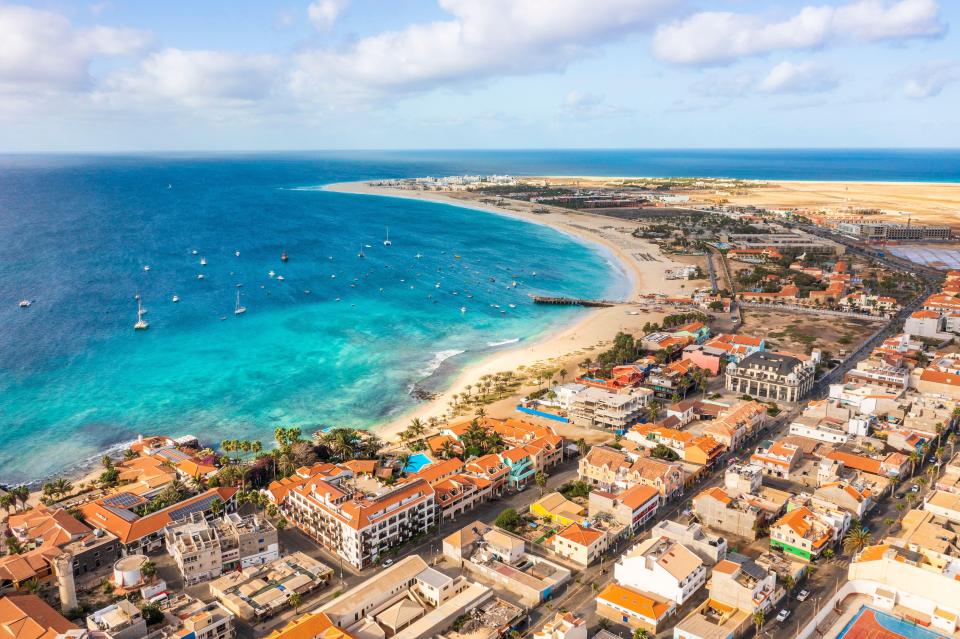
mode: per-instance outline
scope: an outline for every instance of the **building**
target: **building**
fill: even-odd
[[[873,599],[872,605],[883,610],[893,610],[897,605],[898,611],[914,623],[921,623],[949,636],[955,632],[960,611],[960,560],[945,558],[922,548],[912,550],[889,543],[882,543],[865,548],[851,562],[848,569],[848,578],[866,587]]]
[[[707,600],[674,626],[673,639],[734,639],[744,635],[751,626],[751,616],[744,611],[720,602],[709,597]]]
[[[168,599],[161,607],[167,625],[161,630],[163,639],[233,639],[235,632],[232,614],[217,602],[204,603],[186,595],[181,595],[174,599]]]
[[[620,558],[615,565],[614,576],[617,583],[639,590],[643,590],[660,596],[680,606],[706,583],[707,571],[703,562],[695,553],[671,539],[654,537],[638,544]]]
[[[651,530],[651,538],[666,538],[678,543],[694,553],[707,565],[712,566],[723,560],[727,553],[727,542],[725,538],[705,531],[700,523],[690,522],[685,524],[672,520],[661,520]]]
[[[212,518],[217,513],[233,513],[236,509],[235,496],[239,489],[234,486],[213,488],[157,511],[141,516],[138,510],[148,502],[141,497],[122,490],[83,505],[81,511],[87,523],[116,537],[119,541],[125,554],[149,553],[162,547],[164,529],[171,524],[189,518],[195,513],[200,513],[205,517]]]
[[[201,513],[193,513],[190,518],[171,524],[165,530],[165,546],[180,570],[186,584],[194,584],[218,577],[225,571],[262,565],[277,559],[279,555],[278,532],[268,520],[255,514],[242,517],[234,512],[212,522],[206,520]]]
[[[676,604],[665,598],[614,582],[611,582],[597,597],[597,615],[615,622],[624,624],[635,629],[642,629],[655,634],[662,625],[676,609]]]
[[[802,459],[803,453],[799,446],[782,440],[774,441],[767,440],[760,444],[750,458],[751,465],[760,467],[767,474],[789,480],[790,473],[796,469]]]
[[[545,623],[543,627],[532,635],[533,639],[587,639],[587,626],[585,621],[581,618],[571,613],[557,612],[553,618]]]
[[[759,565],[750,558],[733,552],[729,557],[715,566],[711,575],[710,592],[711,598],[744,611],[750,614],[758,610],[766,612],[772,608],[776,599],[776,573]]]
[[[617,431],[625,430],[639,421],[644,414],[648,402],[653,393],[647,389],[635,389],[625,393],[615,393],[591,387],[587,387],[572,396],[569,412],[570,421],[579,426],[607,428]]]
[[[866,241],[901,240],[949,240],[952,236],[951,227],[944,225],[902,224],[887,222],[841,222],[837,227],[838,232]]]
[[[864,487],[845,482],[838,481],[821,484],[813,494],[813,503],[826,507],[830,505],[834,505],[846,511],[853,517],[861,520],[874,505],[874,500],[872,491]]]
[[[790,402],[796,402],[802,400],[812,388],[815,372],[815,363],[812,359],[783,353],[760,351],[747,356],[738,363],[732,362],[727,365],[725,376],[727,390],[762,399]]]
[[[567,499],[560,492],[552,492],[535,501],[529,508],[530,513],[561,526],[569,526],[583,521],[587,509]]]
[[[639,531],[646,522],[653,518],[656,513],[661,502],[661,493],[652,486],[637,484],[618,493],[596,490],[590,492],[588,504],[589,515],[592,520],[602,513],[608,514],[618,524],[629,528],[634,531]]]
[[[622,451],[605,446],[593,446],[587,454],[579,460],[578,478],[606,491],[628,488],[635,484],[639,484],[655,488],[665,500],[683,493],[685,475],[681,464],[645,457],[634,458]]]
[[[288,518],[306,534],[359,570],[379,561],[381,553],[419,534],[425,534],[439,522],[434,490],[425,479],[415,478],[394,486],[373,486],[364,491],[361,486],[351,485],[345,480],[318,479],[309,480],[285,492],[276,492],[272,483],[269,490]]]
[[[720,333],[703,345],[704,353],[722,358],[726,361],[738,361],[755,352],[765,350],[766,344],[764,339],[741,334]]]
[[[845,248],[842,244],[799,231],[787,232],[751,234],[721,234],[721,239],[739,249],[764,248],[773,248],[781,252],[794,251],[811,254],[826,255],[841,255],[845,253]]]
[[[547,545],[558,555],[585,567],[596,561],[609,546],[611,542],[611,536],[602,530],[573,523],[555,534],[548,540]]]
[[[807,507],[799,507],[787,513],[770,527],[770,542],[771,548],[778,548],[806,560],[816,559],[830,544],[834,537],[834,528],[816,513]]]
[[[0,639],[55,639],[67,633],[78,629],[76,625],[69,621],[38,596],[31,594],[7,596],[0,598]]]
[[[140,639],[147,635],[147,625],[139,608],[127,599],[120,599],[119,601],[95,612],[87,617],[86,622],[88,630],[104,632],[111,639]]]
[[[732,495],[720,487],[713,487],[703,491],[693,498],[693,511],[702,522],[712,529],[728,533],[751,540],[756,539],[757,532],[768,519],[762,509],[753,503],[749,497]]]
[[[328,616],[322,613],[306,613],[292,620],[281,629],[275,630],[268,635],[266,639],[359,639],[334,625]]]
[[[934,490],[928,494],[924,502],[923,509],[945,519],[954,524],[960,524],[960,494]]]

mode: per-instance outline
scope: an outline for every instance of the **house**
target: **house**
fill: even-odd
[[[760,444],[750,458],[750,463],[760,467],[769,475],[789,479],[791,472],[799,465],[803,454],[800,447],[782,440],[776,441],[767,440]]]
[[[529,508],[531,514],[548,520],[562,526],[568,526],[582,521],[585,511],[583,507],[567,499],[560,492],[551,492],[532,504]]]
[[[709,338],[710,334],[710,329],[703,322],[697,321],[692,322],[671,330],[671,333],[676,336],[689,337],[696,344],[701,344]]]
[[[670,539],[654,537],[642,542],[633,547],[616,562],[614,570],[616,583],[655,594],[675,603],[680,606],[691,597],[706,581],[707,571],[701,559],[694,553],[682,545]]]
[[[692,344],[685,347],[682,352],[681,361],[688,361],[695,366],[713,376],[718,375],[725,362],[724,358],[718,355],[707,352],[703,345]]]
[[[617,393],[590,387],[586,387],[572,396],[568,412],[571,421],[578,426],[607,428],[617,431],[625,430],[640,420],[652,395],[650,389],[632,389],[628,392]]]
[[[266,639],[358,639],[357,637],[335,626],[330,618],[322,613],[305,613],[293,619],[282,628],[272,631]]]
[[[77,626],[65,618],[41,598],[33,594],[7,596],[0,598],[0,639],[55,639],[72,631],[79,630]]]
[[[594,446],[579,462],[578,475],[579,479],[607,491],[626,488],[638,483],[656,488],[665,500],[682,493],[684,484],[684,472],[681,465],[648,457],[638,457],[634,459],[625,452],[604,446]]]
[[[858,487],[848,482],[837,481],[821,484],[813,494],[813,503],[824,506],[834,505],[846,511],[853,517],[861,520],[874,505],[873,492],[863,487]]]
[[[770,527],[770,542],[771,548],[778,548],[806,560],[816,559],[829,545],[833,539],[834,533],[832,526],[807,507],[798,507],[784,515]]]
[[[499,455],[500,459],[507,469],[507,484],[514,489],[519,491],[525,488],[533,479],[538,469],[536,465],[535,456],[524,447],[519,446],[502,451]]]
[[[704,530],[700,523],[692,522],[684,524],[673,520],[666,519],[659,522],[651,529],[651,538],[666,538],[676,542],[695,553],[706,565],[712,566],[723,560],[727,553],[727,541],[722,537]]]
[[[749,355],[738,362],[732,362],[726,366],[725,376],[726,390],[764,399],[788,402],[796,402],[802,400],[812,389],[816,367],[816,363],[812,358],[786,353],[759,351]]]
[[[923,509],[936,515],[941,517],[954,524],[960,524],[960,495],[957,494],[934,490],[928,494],[924,502]]]
[[[738,401],[737,403],[722,410],[714,421],[703,428],[703,434],[711,436],[730,450],[737,450],[745,438],[753,435],[763,429],[767,415],[767,406],[755,401]]]
[[[597,615],[617,623],[621,623],[635,629],[641,629],[656,634],[659,628],[676,609],[676,604],[665,598],[614,582],[611,582],[597,597]]]
[[[748,497],[732,495],[720,487],[713,487],[704,490],[693,498],[693,510],[701,522],[715,530],[722,531],[752,540],[756,539],[757,531],[765,520],[763,511],[751,503]]]
[[[845,468],[883,477],[897,477],[905,475],[909,469],[909,459],[901,453],[891,453],[881,459],[873,458],[840,450],[834,450],[824,454],[825,458],[843,463]]]
[[[722,333],[707,341],[703,346],[704,353],[721,358],[725,361],[739,361],[752,353],[765,350],[766,344],[764,339],[742,334],[736,334]]]
[[[289,600],[295,593],[302,597],[325,586],[334,574],[333,569],[301,552],[292,552],[263,565],[250,566],[238,571],[228,571],[208,584],[209,592],[228,610],[237,617],[251,623],[272,617],[289,608]]]
[[[461,473],[440,480],[431,484],[434,490],[436,504],[440,511],[441,519],[455,519],[457,515],[467,512],[479,504],[488,501],[493,498],[493,482],[483,477]]]
[[[596,490],[590,492],[588,505],[589,513],[591,520],[601,513],[609,514],[619,525],[628,526],[632,530],[637,531],[655,515],[661,502],[661,494],[657,489],[651,486],[640,484],[636,484],[618,493]]]
[[[180,570],[186,584],[194,584],[219,577],[223,572],[262,565],[279,557],[278,531],[267,519],[254,514],[242,517],[235,512],[209,522],[200,512],[195,512],[188,518],[172,523],[166,527],[164,535],[167,550]]]
[[[726,450],[725,446],[709,435],[704,435],[693,439],[685,445],[683,453],[683,458],[685,462],[707,467],[712,466]]]
[[[471,460],[465,465],[464,470],[478,477],[481,477],[491,482],[491,492],[492,496],[497,497],[503,494],[504,489],[508,484],[508,477],[510,469],[497,454],[491,453]]]
[[[557,612],[553,618],[545,623],[542,628],[532,634],[532,639],[587,639],[587,626],[585,620],[571,613]]]
[[[765,612],[771,610],[775,599],[777,577],[773,571],[762,567],[748,557],[732,552],[728,558],[720,562],[713,568],[710,587],[710,597],[718,601],[751,614],[758,610]]]
[[[594,562],[609,546],[612,538],[605,532],[599,529],[586,527],[577,523],[573,523],[564,528],[549,539],[547,545],[552,548],[555,553],[567,559],[585,567]]]
[[[83,505],[81,511],[87,523],[116,537],[122,546],[124,554],[148,553],[159,549],[163,542],[163,532],[167,525],[189,518],[193,513],[202,513],[204,517],[212,517],[216,514],[231,513],[236,510],[236,494],[239,489],[235,487],[217,487],[187,498],[178,503],[142,516],[136,510],[147,502],[142,497],[122,490]]]

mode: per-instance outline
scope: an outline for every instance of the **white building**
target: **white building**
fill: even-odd
[[[614,571],[614,576],[617,583],[634,589],[653,593],[681,605],[706,583],[707,571],[703,562],[695,553],[678,543],[666,538],[651,538],[635,546],[617,561]]]

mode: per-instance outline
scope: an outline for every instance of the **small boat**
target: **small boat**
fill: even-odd
[[[278,275],[276,279],[279,281],[283,281],[285,279],[284,276],[280,275]]]
[[[391,240],[389,238],[389,227],[386,227],[386,237],[382,244],[385,246],[391,246],[392,244]]]
[[[201,266],[203,266],[207,265],[207,261],[206,261],[205,257],[201,257],[199,262]]]
[[[455,253],[454,257],[456,260],[460,260],[461,258],[461,256],[456,254]]]
[[[535,276],[533,277],[537,276],[537,272],[535,270],[533,273],[532,271],[532,276]]]
[[[417,253],[415,256],[416,259],[421,259],[423,257],[421,253]]]
[[[30,307],[33,303],[29,300],[25,299],[19,302],[19,308],[26,308]]]
[[[365,244],[364,247],[366,248],[370,248],[373,247],[369,244]]]
[[[180,300],[179,296],[175,295],[173,295],[171,299],[172,302],[174,303],[178,303]]]
[[[150,267],[149,265],[145,265],[144,264],[143,269],[145,272],[149,272],[150,271]]]
[[[335,274],[331,274],[331,279],[335,279],[336,277],[336,275]]]
[[[285,251],[283,251],[280,258],[282,262],[287,262],[289,258],[287,252]]]
[[[134,325],[134,330],[145,330],[149,328],[149,323],[142,318],[144,313],[141,302],[141,299],[139,295],[136,296],[138,310],[137,315],[138,319]]]
[[[358,255],[358,257],[362,258],[365,257],[364,251],[363,250],[363,246],[361,246]]]
[[[195,249],[191,251],[192,255],[197,255],[198,253],[199,252]]]
[[[517,282],[516,281],[512,281],[511,286],[513,288],[515,288],[517,286]]]
[[[235,310],[235,315],[240,315],[246,312],[247,309],[241,305],[240,300],[240,291],[238,287],[237,292]]]
[[[507,305],[511,308],[516,308],[516,305],[511,303]]]
[[[268,272],[268,276],[271,278],[275,277],[276,273],[272,270]]]
[[[199,280],[203,280],[205,278],[204,274],[201,273],[197,275],[197,279]]]
[[[240,251],[235,251],[235,256],[238,257],[240,256]]]
[[[440,288],[440,284],[438,281],[435,285],[435,288],[439,289]]]
[[[172,184],[169,184],[169,182],[166,188],[169,189],[167,190],[172,189]]]
[[[460,312],[462,313],[466,313],[467,309],[465,306],[463,306],[460,308]]]

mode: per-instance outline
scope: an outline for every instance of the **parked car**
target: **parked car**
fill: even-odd
[[[805,601],[810,595],[811,594],[809,590],[804,589],[797,595],[796,599],[801,602]]]
[[[394,562],[392,559],[387,559],[381,563],[382,567],[386,568],[392,566]]]
[[[910,492],[914,493],[918,493],[920,490],[920,486],[917,484],[913,484],[910,489]]]
[[[777,622],[782,622],[786,620],[791,615],[791,611],[787,609],[781,609],[776,617]]]

